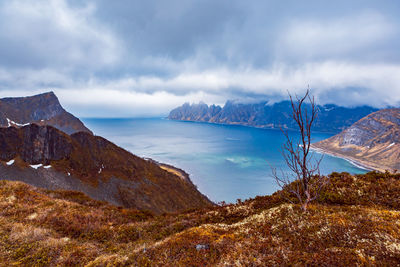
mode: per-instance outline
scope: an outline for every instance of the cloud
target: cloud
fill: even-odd
[[[76,68],[89,67],[94,70],[98,66],[103,67],[117,62],[120,56],[121,44],[105,26],[98,23],[94,16],[95,6],[90,3],[82,7],[74,7],[64,0],[52,0],[48,1],[40,0],[31,1],[25,0],[11,0],[2,2],[0,6],[0,37],[1,41],[0,48],[0,63],[11,67],[34,68]]]
[[[277,45],[278,53],[280,57],[290,57],[298,59],[309,59],[344,58],[348,59],[352,58],[356,58],[360,59],[360,52],[362,52],[362,59],[368,59],[372,51],[374,56],[377,46],[383,46],[399,33],[398,29],[386,18],[379,13],[370,11],[365,11],[359,14],[353,14],[349,16],[336,18],[332,20],[312,20],[308,19],[291,21],[288,27],[282,33]]]
[[[396,106],[400,105],[400,66],[395,64],[359,64],[330,61],[331,62],[309,63],[296,67],[280,65],[268,70],[246,69],[231,70],[227,68],[214,69],[201,72],[184,72],[174,77],[162,78],[155,76],[142,76],[135,78],[107,79],[103,80],[95,78],[79,82],[71,80],[66,76],[48,71],[32,72],[20,74],[26,78],[21,80],[30,84],[36,84],[37,90],[24,90],[2,91],[3,96],[18,95],[26,95],[30,92],[40,92],[40,88],[47,90],[53,90],[57,93],[64,104],[82,116],[98,116],[102,117],[121,116],[166,115],[170,109],[187,101],[223,104],[226,99],[244,99],[248,100],[282,99],[287,96],[287,91],[301,94],[309,84],[319,103],[324,104],[333,102],[345,106],[350,106],[367,104],[382,107],[387,105]],[[3,70],[0,75],[6,77],[16,77]],[[54,88],[50,83],[65,81]],[[43,81],[48,81],[48,85],[43,85]]]
[[[210,102],[223,103],[223,97],[199,91],[185,94],[180,96],[164,91],[159,91],[152,93],[148,93],[132,91],[122,91],[100,86],[94,86],[93,88],[84,90],[74,89],[70,89],[54,90],[59,98],[67,109],[75,110],[81,117],[128,117],[137,116],[141,117],[154,116],[166,116],[169,111],[185,102],[196,102],[200,99]]]
[[[306,3],[295,1],[266,1],[256,0],[249,3],[237,0],[227,2],[208,0],[135,1],[81,0],[11,0],[0,2],[0,96],[19,96],[54,90],[64,105],[79,116],[97,116],[102,117],[123,116],[166,115],[170,109],[187,101],[222,104],[228,99],[252,101],[285,98],[288,90],[294,93],[301,93],[309,83],[320,103],[334,102],[343,105],[358,105],[367,104],[379,107],[400,104],[400,33],[399,4],[389,1],[356,0],[351,2],[340,0],[330,3],[312,0]]]

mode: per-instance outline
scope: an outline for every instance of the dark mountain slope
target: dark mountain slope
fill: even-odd
[[[86,132],[80,132],[68,135],[50,126],[40,126],[33,124],[19,128],[9,127],[0,129],[0,158],[3,162],[0,169],[1,179],[21,180],[33,185],[54,189],[65,189],[81,191],[96,199],[108,201],[115,204],[145,210],[150,210],[157,213],[182,211],[187,209],[211,205],[210,201],[198,191],[189,179],[185,179],[163,169],[152,161],[140,158],[104,139]],[[40,164],[47,166],[31,166]]]
[[[168,118],[174,120],[195,121],[228,124],[234,124],[264,128],[288,128],[295,129],[294,121],[290,116],[292,112],[290,101],[284,101],[271,104],[267,102],[263,102],[252,104],[235,103],[234,101],[227,101],[223,108],[213,105],[209,106],[203,103],[191,105],[187,103],[171,111]],[[319,111],[319,115],[314,125],[314,130],[324,132],[339,132],[358,120],[363,117],[377,110],[377,109],[368,106],[349,108],[341,107],[334,105],[326,105],[322,106],[318,106]]]
[[[19,127],[31,123],[42,125],[50,125],[69,134],[81,131],[92,133],[80,120],[64,110],[55,94],[53,92],[49,92],[33,96],[26,97],[4,98],[0,99],[0,127],[5,127],[14,126]]]
[[[400,109],[385,109],[373,113],[361,119],[342,132],[328,139],[319,142],[312,145],[314,149],[319,149],[327,153],[346,158],[357,162],[367,167],[381,171],[388,170],[400,170]]]

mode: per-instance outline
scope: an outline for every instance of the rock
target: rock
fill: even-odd
[[[64,110],[55,94],[52,92],[47,92],[39,95],[24,97],[4,98],[0,99],[0,127],[7,127],[11,126],[16,127],[22,127],[34,123],[40,125],[50,125],[68,134],[70,134],[81,131],[91,133],[91,131],[76,117]]]
[[[312,145],[313,147],[335,155],[343,157],[376,170],[382,171],[386,170],[393,171],[400,169],[400,109],[396,108],[380,110],[369,115],[358,121],[348,128],[340,133],[332,137],[319,142]]]
[[[199,250],[204,250],[209,249],[209,245],[207,244],[197,244],[196,246],[196,250],[201,251]]]

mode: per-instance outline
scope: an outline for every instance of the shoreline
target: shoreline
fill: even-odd
[[[384,170],[373,166],[373,165],[366,163],[348,156],[347,156],[334,152],[311,145],[310,149],[311,149],[316,152],[319,153],[325,154],[331,156],[345,160],[354,166],[361,169],[368,171],[373,171],[384,172]]]
[[[186,172],[186,171],[182,169],[177,167],[170,164],[160,162],[151,158],[145,157],[142,158],[149,161],[150,161],[156,164],[162,169],[166,171],[176,175],[187,182],[196,187],[197,191],[202,195],[213,205],[217,205],[216,202],[212,201],[209,197],[198,189],[196,184],[190,179],[190,174]]]
[[[275,130],[280,131],[285,130],[296,132],[298,132],[297,128],[282,127],[282,130],[278,127],[270,126],[260,126],[248,124],[240,123],[226,123],[214,122],[206,121],[188,120],[176,119],[172,119],[168,117],[164,117],[163,119],[179,122],[184,122],[201,123],[214,125],[233,126],[245,127],[249,128],[265,130]],[[327,134],[332,135],[332,136],[340,132],[328,131],[314,131],[312,132],[323,134]]]

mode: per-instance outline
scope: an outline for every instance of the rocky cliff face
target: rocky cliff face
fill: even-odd
[[[5,160],[10,160],[19,157],[25,162],[32,164],[36,164],[41,163],[47,165],[53,160],[59,160],[67,158],[71,153],[73,146],[71,140],[67,135],[52,127],[46,126],[40,127],[42,126],[34,125],[25,126],[19,129],[14,127],[4,128],[0,128],[0,159]]]
[[[290,128],[295,129],[294,121],[291,117],[292,112],[290,101],[284,101],[272,104],[264,102],[253,104],[248,104],[236,103],[228,100],[223,108],[213,105],[209,106],[203,103],[191,105],[187,103],[171,111],[168,118],[174,120],[197,121],[215,123],[236,124],[264,128]],[[364,106],[364,107],[347,108],[334,105],[325,105],[323,106],[318,106],[319,111],[319,115],[314,125],[314,130],[324,132],[339,132],[363,117],[377,110],[371,107]]]
[[[145,210],[150,210],[156,213],[181,211],[186,209],[204,207],[212,204],[206,197],[202,195],[190,181],[159,167],[156,163],[150,160],[145,160],[134,155],[101,137],[95,136],[87,132],[79,132],[69,135],[51,126],[41,126],[32,124],[18,128],[12,127],[0,128],[0,179],[23,181],[33,185],[51,189],[64,189],[81,191],[98,200],[104,200],[117,205]]]
[[[341,133],[323,141],[313,144],[314,148],[323,150],[329,153],[356,161],[373,169],[384,171],[385,170],[400,170],[400,109],[385,109],[371,114],[363,118]]]
[[[92,133],[89,129],[85,127],[83,123],[77,118],[63,109],[56,96],[53,92],[49,92],[43,94],[27,97],[4,98],[0,99],[0,127],[8,127],[12,126],[19,127],[32,123],[40,125],[50,125],[68,134],[70,134],[81,131]]]

